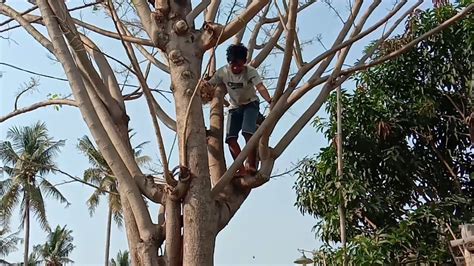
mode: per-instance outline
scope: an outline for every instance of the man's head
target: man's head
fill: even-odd
[[[247,60],[247,56],[248,50],[243,44],[231,44],[227,49],[227,60],[230,66],[231,70],[234,74],[240,74],[245,68],[245,64]]]

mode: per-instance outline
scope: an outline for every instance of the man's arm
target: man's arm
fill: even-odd
[[[256,85],[256,88],[262,97],[269,103],[271,103],[272,99],[266,87],[263,83],[264,82],[261,82]]]

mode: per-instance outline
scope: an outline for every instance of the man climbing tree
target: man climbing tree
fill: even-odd
[[[240,154],[241,150],[238,140],[238,135],[241,130],[247,143],[255,132],[257,127],[257,120],[259,113],[259,99],[254,89],[259,91],[260,95],[270,104],[271,98],[256,69],[246,64],[247,60],[248,49],[242,44],[232,44],[227,49],[226,54],[228,65],[221,67],[206,84],[215,86],[221,84],[225,85],[230,101],[229,111],[226,129],[226,142],[234,159]],[[245,167],[242,165],[240,169],[237,173],[238,176],[252,175],[256,173],[256,148],[248,155]]]
[[[0,1],[0,13],[7,17],[0,25],[17,24],[55,59],[62,68],[61,73],[68,84],[65,94],[70,96],[60,99],[50,99],[19,108],[13,103],[14,109],[0,117],[0,123],[18,115],[51,105],[73,106],[78,108],[98,148],[117,179],[132,264],[150,266],[165,265],[208,266],[214,264],[214,254],[217,236],[226,227],[253,190],[269,181],[275,163],[321,107],[334,89],[355,73],[393,59],[415,47],[419,42],[456,23],[473,12],[474,4],[467,4],[459,13],[440,23],[427,33],[405,43],[390,54],[374,58],[373,53],[423,1],[400,1],[391,7],[379,0],[363,5],[363,0],[353,0],[342,24],[329,48],[317,56],[302,50],[303,40],[297,30],[297,15],[313,5],[323,5],[322,1],[307,1],[289,0],[286,6],[267,0],[248,1],[248,5],[236,12],[230,10],[231,18],[228,23],[220,24],[217,19],[218,9],[225,10],[225,1],[202,1],[194,6],[192,0],[155,0],[152,9],[147,0],[119,1],[96,1],[80,6],[73,6],[75,1],[36,0],[37,6],[26,9],[16,1]],[[274,48],[284,52],[275,65],[278,78],[272,98],[271,109],[265,120],[251,136],[232,164],[225,164],[223,148],[223,91],[217,87],[210,105],[210,135],[206,135],[202,95],[196,92],[200,81],[207,71],[203,69],[205,55],[230,38],[235,38],[234,43],[247,42],[249,66],[256,68],[265,63]],[[129,124],[144,119],[143,111],[135,115],[128,103],[137,100],[145,102],[163,168],[161,176],[152,176],[143,172],[136,162],[129,136]],[[174,107],[174,117],[169,116],[157,97],[160,91],[152,89],[154,70],[163,72],[172,89],[170,101]],[[384,31],[373,45],[354,65],[347,65],[352,46],[371,34]],[[260,163],[257,174],[237,178],[234,174],[258,146]],[[175,161],[167,154],[160,121],[176,134],[179,159]],[[107,18],[103,23],[90,23],[84,18],[78,16],[72,11],[95,6],[90,12],[104,11]],[[288,128],[283,117],[294,107],[304,102],[308,104]],[[113,47],[120,48],[112,54],[121,54],[120,60],[108,54],[110,50],[99,47]],[[277,126],[286,128],[282,135],[272,134]],[[237,68],[252,72],[241,60]],[[13,25],[0,31],[9,32],[20,27]],[[161,208],[157,219],[153,208],[154,204]],[[116,68],[124,69],[127,74],[125,79]],[[247,29],[252,29],[252,35],[243,37]],[[317,87],[318,97],[309,96]],[[162,55],[163,62],[154,56],[157,52]],[[206,21],[201,28],[196,28],[200,21]],[[259,84],[254,76],[253,85]]]

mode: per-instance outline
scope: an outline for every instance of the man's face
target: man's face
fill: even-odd
[[[243,60],[236,60],[238,61],[230,62],[229,63],[232,73],[236,74],[240,74],[245,68],[245,61]]]

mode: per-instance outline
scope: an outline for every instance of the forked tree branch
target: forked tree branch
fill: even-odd
[[[396,14],[407,1],[405,0],[400,2],[397,6],[382,19],[366,30],[359,34],[343,42],[335,42],[332,48],[313,59],[312,61],[302,67],[293,78],[288,86],[292,88],[296,87],[301,80],[306,74],[310,70],[319,63],[324,60],[327,60],[327,58],[333,58],[336,52],[350,45],[366,36],[378,28],[386,22]],[[305,85],[301,88],[294,94],[289,97],[289,102],[291,106],[296,100],[300,98],[310,89],[314,87],[308,88]],[[321,68],[316,71],[311,78],[311,82],[316,81],[321,75],[326,68]],[[418,3],[413,6],[413,9],[420,4],[424,0],[419,0]]]
[[[195,18],[200,14],[208,7],[211,2],[211,0],[203,0],[186,16],[186,21],[188,25],[193,25],[194,23]]]
[[[253,52],[256,46],[257,38],[264,23],[264,21],[270,9],[271,4],[268,4],[263,11],[260,17],[258,22],[255,25],[247,45],[248,51],[248,62],[250,62],[253,56]]]

